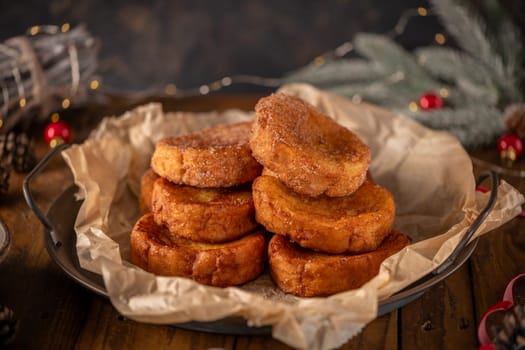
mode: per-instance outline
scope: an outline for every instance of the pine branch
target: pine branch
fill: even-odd
[[[309,65],[293,72],[284,77],[285,82],[304,82],[319,86],[334,85],[349,82],[369,81],[377,79],[383,76],[384,72],[378,65],[362,59],[342,59],[328,62],[322,65]]]
[[[501,21],[496,35],[491,36],[487,29],[487,24],[477,15],[469,12],[466,7],[454,3],[450,0],[433,0],[433,9],[440,17],[449,33],[453,35],[457,42],[463,49],[484,66],[487,72],[500,90],[498,104],[502,107],[514,101],[519,101],[523,99],[520,93],[520,81],[521,77],[519,65],[520,56],[523,51],[523,45],[519,33],[513,26],[510,19]],[[504,12],[499,6],[494,15],[502,17]],[[495,5],[492,1],[489,5],[494,9]]]
[[[454,127],[446,130],[455,136],[466,148],[471,149],[475,148],[480,147],[492,146],[497,138],[504,133],[505,128],[497,129],[492,129],[478,125],[473,126],[461,127]]]
[[[449,88],[449,95],[446,99],[446,104],[450,106],[464,107],[471,106],[485,106],[488,108],[497,108],[498,104],[498,92],[496,89],[490,90],[486,90],[476,85],[472,85],[467,81],[460,81],[457,87]]]
[[[456,109],[447,108],[431,111],[425,111],[411,112],[405,109],[405,113],[430,128],[441,130],[446,130],[454,134],[466,147],[476,147],[490,144],[499,136],[504,132],[505,128],[503,121],[502,114],[498,109],[484,106],[473,106],[469,107]]]
[[[433,85],[433,81],[429,77],[417,63],[412,55],[391,39],[385,35],[381,35],[364,33],[360,33],[355,36],[354,43],[356,51],[381,67],[387,75],[397,72],[403,72],[406,78],[417,82],[422,85]]]
[[[390,108],[403,109],[407,107],[411,102],[415,102],[423,92],[428,91],[428,89],[422,89],[420,85],[410,80],[406,79],[395,80],[393,76],[371,82],[346,84],[342,84],[328,87],[326,89],[338,94],[352,98],[357,97],[366,102],[375,104]],[[440,87],[449,87],[440,83]]]
[[[491,33],[495,33],[494,38],[494,44],[501,56],[504,64],[504,69],[507,76],[511,77],[521,73],[520,65],[524,52],[524,42],[518,26],[513,21],[506,9],[501,4],[501,0],[482,0],[481,5],[484,11],[487,28]]]
[[[449,0],[433,0],[433,11],[437,13],[442,21],[448,32],[453,35],[456,41],[461,47],[464,50],[481,61],[481,62],[495,71],[500,79],[504,79],[505,75],[504,72],[502,59],[493,44],[493,40],[488,37],[485,25],[478,16],[467,12],[466,8],[454,4]]]
[[[486,75],[487,71],[485,67],[477,62],[476,60],[460,51],[448,47],[434,46],[417,48],[414,52],[421,66],[430,71],[432,75],[452,83],[457,81],[460,76],[473,82],[473,83],[486,85],[490,83],[490,79]]]
[[[505,64],[505,74],[510,81],[509,84],[513,87],[508,91],[510,99],[514,102],[523,100],[525,96],[518,92],[522,90],[520,84],[525,78],[525,68],[520,66],[523,61],[525,51],[523,39],[524,39],[518,29],[510,19],[503,22],[497,34],[500,53],[501,51]]]
[[[365,101],[373,103],[382,104],[381,102],[384,101],[389,93],[390,88],[384,84],[376,82],[370,83],[363,83],[343,84],[332,86],[327,89],[342,96],[352,97],[356,96],[361,98]]]
[[[416,50],[415,53],[421,65],[435,77],[457,86],[456,92],[460,94],[462,99],[475,101],[490,105],[496,105],[499,100],[499,96],[498,85],[495,77],[486,68],[471,57],[464,53],[451,48],[434,46],[432,47],[424,47]]]

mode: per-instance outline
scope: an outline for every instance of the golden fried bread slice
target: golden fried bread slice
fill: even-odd
[[[210,188],[199,188],[174,184],[164,178],[160,178],[155,182],[152,197],[152,212],[157,223],[165,226],[174,234],[199,242],[218,243],[236,239],[255,228],[257,224],[254,217],[254,206],[250,187]]]
[[[330,197],[323,195],[316,197],[312,197],[295,193],[274,177],[268,176],[260,176],[253,182],[252,189],[257,222],[265,226],[268,231],[286,236],[303,247],[327,253],[364,252],[376,249],[391,230],[395,214],[395,205],[391,192],[367,180],[356,192],[351,195],[343,197]]]
[[[151,161],[151,166],[157,174],[175,183],[201,187],[230,187],[251,181],[261,173],[261,166],[252,156],[249,144],[249,135],[252,125],[251,121],[241,123],[216,126],[196,133],[175,137],[168,137],[157,142]]]
[[[370,152],[368,146],[361,141],[356,135],[330,118],[324,115],[311,105],[298,98],[279,93],[260,99],[255,108],[256,115],[250,140],[250,144],[254,157],[266,168],[275,174],[278,179],[296,192],[312,196],[323,194],[330,196],[345,196],[354,192],[365,180],[370,160]]]
[[[220,287],[224,287],[242,284],[255,278],[263,271],[267,252],[265,237],[261,230],[257,230],[238,240],[222,244],[211,244],[197,243],[172,234],[163,226],[156,224],[150,212],[139,219],[132,230],[130,240],[131,262],[145,270],[158,275],[169,276],[177,276],[189,278],[203,284]]]
[[[152,198],[153,187],[154,183],[159,177],[151,168],[145,172],[141,178],[141,182],[139,200],[139,206],[142,212],[145,213],[151,212]]]
[[[264,167],[261,173],[261,175],[271,176],[277,178],[278,178],[278,175],[270,170],[268,168]],[[371,172],[369,171],[367,171],[366,178],[366,180],[371,181],[373,182],[373,178]]]
[[[358,254],[338,254],[334,255],[316,252],[302,248],[291,242],[285,236],[274,235],[269,243],[268,254],[271,276],[278,287],[287,293],[303,297],[321,297],[361,287],[365,283],[378,274],[381,263],[388,257],[410,244],[410,238],[397,230],[392,231],[375,251]]]

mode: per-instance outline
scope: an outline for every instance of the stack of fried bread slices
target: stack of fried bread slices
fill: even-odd
[[[370,159],[370,150],[356,135],[302,100],[282,94],[274,94],[259,101],[255,108],[256,112],[250,143],[254,157],[264,166],[263,174],[253,182],[253,194],[257,221],[275,234],[270,240],[268,254],[271,275],[275,283],[285,292],[304,297],[325,296],[359,287],[378,273],[381,262],[408,244],[411,240],[405,235],[392,229],[395,213],[395,204],[390,192],[376,184],[367,176]]]
[[[142,177],[141,185],[140,206],[144,214],[133,227],[130,240],[132,263],[154,274],[190,278],[200,283],[220,287],[243,284],[257,277],[263,270],[266,262],[267,246],[264,232],[254,219],[254,207],[251,190],[251,181],[261,173],[261,165],[252,157],[249,145],[251,122],[228,125],[222,125],[189,135],[165,138],[158,142],[151,160],[151,168]]]
[[[279,93],[261,99],[255,106],[255,122],[218,126],[193,134],[159,140],[151,161],[151,169],[143,175],[141,187],[140,206],[145,214],[136,224],[131,235],[131,257],[134,264],[155,274],[187,277],[206,284],[220,287],[245,283],[261,274],[268,256],[270,274],[276,285],[285,292],[304,297],[325,296],[360,287],[378,273],[381,262],[410,243],[408,236],[394,229],[395,204],[390,192],[373,182],[368,173],[370,150],[356,135],[299,98]],[[265,239],[266,231],[274,234],[267,245]]]

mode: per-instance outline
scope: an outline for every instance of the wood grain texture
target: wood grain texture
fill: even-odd
[[[270,337],[266,336],[237,336],[235,347],[238,350],[242,349],[249,350],[289,350],[293,348],[286,345]]]
[[[506,286],[515,275],[525,272],[525,225],[524,218],[517,218],[495,231],[490,233],[481,239],[479,244],[471,259],[472,273],[472,288],[476,291],[474,296],[475,308],[475,321],[479,322],[484,312],[492,305],[502,300],[504,291]],[[525,301],[525,286],[523,283],[515,286],[514,291],[518,300]],[[491,333],[491,325],[490,321],[487,326],[487,330]],[[502,319],[497,314],[494,319]]]
[[[139,323],[124,317],[117,312],[105,298],[99,297],[94,297],[90,305],[86,320],[75,345],[75,349],[159,349],[197,349],[220,348],[227,350],[233,349],[234,337],[221,335],[209,334],[187,331],[169,326]]]
[[[367,325],[365,327],[360,334],[351,339],[341,347],[341,350],[366,349],[378,349],[376,350],[385,349],[383,350],[397,349],[398,343],[398,311],[397,310],[376,319]]]
[[[404,307],[401,311],[401,326],[403,330],[401,337],[401,347],[411,349],[456,349],[460,348],[471,349],[476,347],[476,326],[473,318],[472,293],[469,278],[469,271],[468,266],[464,265],[453,274],[429,290],[420,298]]]
[[[91,293],[77,285],[65,276],[55,263],[51,261],[43,244],[43,228],[24,202],[21,191],[22,175],[13,173],[11,177],[9,194],[1,200],[0,215],[13,235],[13,245],[7,258],[0,266],[0,302],[9,305],[14,311],[20,321],[18,331],[12,348],[31,349],[37,344],[40,349],[62,349],[71,348],[81,329],[87,309],[85,301],[91,297]],[[45,174],[37,179],[32,186],[35,200],[44,210],[48,204],[48,198],[52,198],[62,191],[65,178],[62,168],[53,163]],[[51,337],[50,334],[61,334],[61,337]]]
[[[506,286],[515,275],[525,272],[525,218],[519,216],[506,224],[482,237],[476,250],[470,260],[474,307],[475,320],[477,325],[483,314],[489,307],[502,299]],[[500,178],[512,185],[522,193],[525,193],[525,178],[508,174],[501,174]],[[474,155],[498,165],[497,152],[477,151]],[[518,302],[525,302],[525,279],[515,286],[514,291]],[[493,314],[487,321],[487,329],[490,336],[492,326],[502,320],[503,312]],[[522,159],[514,163],[511,169],[525,171],[525,163]],[[476,175],[488,170],[486,166],[479,166],[474,168]]]

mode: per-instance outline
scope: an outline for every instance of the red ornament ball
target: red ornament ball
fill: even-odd
[[[44,139],[46,143],[51,144],[52,142],[56,144],[63,143],[69,143],[71,138],[71,131],[69,126],[65,123],[61,121],[55,121],[57,122],[52,122],[48,124],[45,128],[44,133]]]
[[[430,92],[422,95],[419,99],[419,105],[421,109],[425,110],[438,109],[442,108],[444,103],[442,98],[436,94],[432,92]]]
[[[523,143],[521,139],[517,135],[510,133],[503,135],[497,140],[497,148],[500,153],[501,158],[505,160],[509,160],[513,161],[517,159],[523,152]]]

